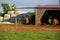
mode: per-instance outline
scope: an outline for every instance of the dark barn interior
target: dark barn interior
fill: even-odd
[[[60,26],[60,10],[46,10],[44,14],[41,19],[41,24],[49,24],[53,24],[53,20],[54,18],[58,19],[59,23]],[[49,17],[52,21],[51,22],[51,23],[48,22]]]

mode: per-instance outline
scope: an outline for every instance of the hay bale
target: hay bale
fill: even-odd
[[[0,21],[3,21],[3,17],[0,17]]]
[[[8,11],[8,14],[14,14],[14,11]]]
[[[9,14],[5,14],[4,17],[4,19],[9,19],[10,17],[10,15]]]

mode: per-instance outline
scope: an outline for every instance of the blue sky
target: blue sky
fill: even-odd
[[[14,4],[16,4],[17,7],[22,7],[26,6],[31,7],[39,5],[37,4],[43,5],[56,4],[58,5],[59,4],[59,0],[0,0],[0,11],[2,11],[1,3],[4,3],[2,2],[7,3],[11,6]]]

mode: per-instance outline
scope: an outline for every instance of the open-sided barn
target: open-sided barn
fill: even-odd
[[[46,14],[47,11],[47,14],[49,14],[50,16],[56,14],[55,16],[57,16],[60,17],[59,15],[60,15],[59,13],[60,13],[60,5],[45,5],[45,6],[37,6],[35,11],[36,11],[36,25],[38,25],[38,24],[42,24],[42,17],[43,17],[43,21],[47,22],[45,20],[49,21],[45,18],[43,16]],[[60,19],[59,19],[59,22],[60,22]],[[52,14],[50,15],[50,14]],[[52,17],[54,17],[52,16]],[[48,16],[48,15],[47,15]]]

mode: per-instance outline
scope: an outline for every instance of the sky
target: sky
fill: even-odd
[[[8,3],[11,7],[14,3],[17,7],[34,7],[38,5],[56,5],[54,4],[59,5],[59,0],[0,0],[0,12],[4,11],[3,10],[1,4],[2,3]]]

